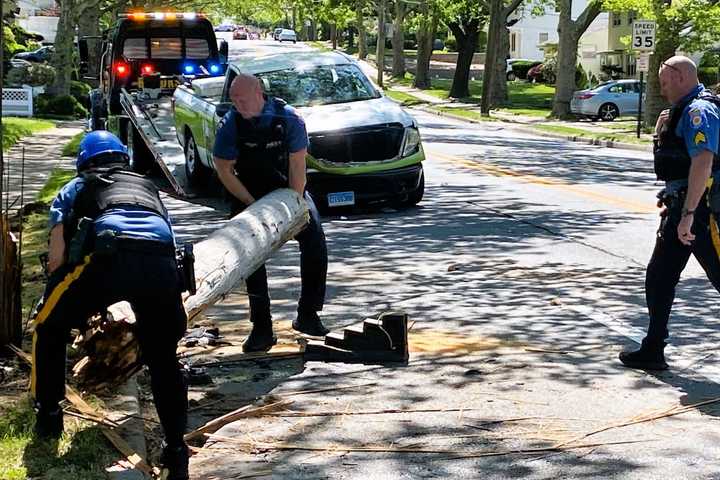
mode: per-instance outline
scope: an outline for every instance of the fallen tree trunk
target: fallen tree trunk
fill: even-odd
[[[303,229],[309,220],[307,205],[295,191],[288,189],[282,189],[271,193],[257,201],[204,240],[194,245],[197,294],[183,298],[189,323],[206,308],[221,300],[237,286],[244,286],[244,280],[269,258],[273,252]],[[74,375],[83,390],[102,391],[121,383],[140,370],[140,349],[133,332],[134,315],[128,303],[122,302],[109,307],[107,317],[93,320],[91,328],[78,338],[76,345],[84,351],[85,355],[73,368]]]

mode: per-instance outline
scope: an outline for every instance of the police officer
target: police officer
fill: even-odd
[[[695,64],[688,57],[676,56],[663,62],[659,72],[661,93],[672,105],[671,109],[662,113],[656,125],[655,170],[658,179],[665,181],[665,188],[660,193],[658,206],[665,205],[654,251],[646,272],[646,298],[650,320],[647,334],[638,350],[620,353],[620,360],[627,367],[651,370],[662,370],[668,368],[663,354],[668,331],[667,326],[677,284],[691,254],[698,260],[714,287],[720,292],[720,236],[714,235],[712,229],[717,233],[717,220],[708,207],[706,187],[709,178],[720,166],[719,159],[720,101],[699,83]]]
[[[118,138],[106,131],[93,131],[83,138],[77,160],[78,176],[63,187],[50,207],[49,278],[42,304],[34,320],[33,357],[31,388],[37,410],[35,431],[41,437],[58,438],[63,430],[63,415],[59,403],[65,395],[65,361],[66,343],[71,329],[84,327],[87,319],[117,302],[125,300],[131,304],[136,316],[136,333],[141,349],[142,360],[149,367],[154,400],[166,440],[162,460],[169,471],[169,479],[188,479],[188,451],[183,439],[186,425],[187,391],[176,356],[177,342],[185,332],[187,320],[181,297],[181,283],[176,262],[174,238],[167,212],[154,185],[150,180],[129,171],[127,149]]]
[[[310,223],[297,237],[301,255],[301,289],[297,317],[292,324],[294,329],[309,335],[322,336],[329,333],[316,313],[322,309],[325,295],[328,257],[325,238],[317,210],[312,199],[306,191],[306,168],[305,159],[308,143],[304,121],[296,111],[282,100],[264,95],[259,80],[251,75],[239,74],[232,82],[229,93],[234,107],[223,118],[218,126],[214,148],[214,161],[219,178],[235,202],[232,211],[233,215],[263,196],[278,188],[292,188],[305,197],[310,213]],[[264,264],[245,281],[250,305],[250,319],[253,325],[251,333],[243,344],[243,352],[268,351],[278,340],[273,336],[266,268]]]

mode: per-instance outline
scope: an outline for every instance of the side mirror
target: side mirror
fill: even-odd
[[[230,111],[232,107],[232,103],[230,102],[224,102],[216,104],[215,115],[221,118],[225,116],[226,113]]]
[[[226,63],[228,62],[229,52],[229,45],[227,41],[223,39],[220,43],[219,48],[219,54],[221,62],[222,63]]]

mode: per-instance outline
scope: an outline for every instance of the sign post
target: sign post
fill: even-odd
[[[644,85],[643,86],[644,73],[649,71],[649,58],[655,47],[655,41],[656,23],[653,21],[646,21],[640,20],[633,23],[632,49],[640,53],[637,60],[637,70],[640,75],[637,126],[637,138],[640,138],[642,121],[642,109]]]

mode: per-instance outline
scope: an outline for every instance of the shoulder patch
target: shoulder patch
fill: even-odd
[[[697,133],[694,138],[694,141],[695,145],[698,145],[707,141],[705,134],[702,132],[697,132]]]

